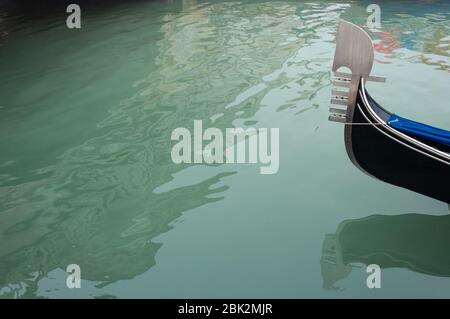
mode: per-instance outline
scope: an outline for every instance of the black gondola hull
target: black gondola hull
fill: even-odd
[[[379,121],[366,109],[373,106],[367,104],[359,93],[355,104],[350,125],[346,125],[346,135],[347,152],[354,163],[366,173],[378,179],[391,184],[402,187],[445,202],[450,204],[450,165],[427,154],[415,148],[409,141],[393,135],[384,125],[372,125]]]

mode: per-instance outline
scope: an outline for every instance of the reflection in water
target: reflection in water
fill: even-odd
[[[108,108],[109,115],[96,124],[101,135],[80,141],[77,145],[61,153],[56,160],[45,166],[31,157],[15,158],[2,168],[0,190],[0,296],[35,296],[39,281],[54,269],[64,269],[68,264],[76,263],[81,266],[83,279],[96,282],[100,286],[119,280],[130,279],[152,267],[161,244],[153,242],[154,238],[170,229],[172,223],[185,211],[222,199],[210,195],[226,191],[227,186],[211,187],[230,173],[213,176],[200,183],[155,194],[154,189],[173,180],[173,175],[187,166],[172,164],[170,157],[172,129],[179,127],[192,127],[192,119],[214,119],[214,126],[222,129],[233,126],[233,121],[239,119],[255,125],[257,121],[249,121],[260,108],[262,99],[281,88],[284,92],[271,104],[279,110],[300,108],[299,114],[318,107],[310,102],[321,89],[329,85],[329,72],[324,57],[310,57],[311,53],[299,51],[322,41],[322,36],[331,41],[338,15],[346,6],[329,8],[306,3],[302,10],[293,5],[275,6],[270,3],[248,3],[244,12],[232,3],[198,4],[194,1],[182,1],[181,8],[139,20],[140,26],[135,28],[136,37],[148,41],[136,47],[113,46],[116,55],[132,52],[139,58],[140,47],[146,49],[145,61],[139,61],[149,68],[147,75],[134,81],[135,93]],[[94,53],[93,60],[83,55],[84,66],[92,62],[90,74],[99,62]],[[113,25],[127,25],[130,14],[119,14],[125,21],[112,20]],[[54,38],[66,38],[65,33],[51,30]],[[46,75],[56,77],[59,70],[55,65]],[[96,91],[105,90],[99,81],[95,81]],[[92,31],[84,36],[105,37]],[[97,43],[88,38],[83,43]],[[113,49],[105,42],[109,54]],[[301,32],[293,27],[304,28]],[[148,65],[147,59],[155,65]]]
[[[376,264],[383,268],[391,268],[395,267],[408,269],[416,272],[434,276],[450,277],[450,256],[449,252],[450,242],[450,215],[440,216],[434,216],[418,214],[405,214],[392,216],[380,215],[373,215],[365,218],[343,221],[339,226],[335,234],[326,235],[323,245],[321,264],[323,283],[324,289],[338,289],[335,283],[349,275],[353,266],[361,263],[365,265]]]
[[[433,5],[411,6],[409,8],[399,4],[386,7],[383,7],[383,19],[381,32],[370,33],[376,41],[374,45],[375,51],[381,54],[383,58],[378,57],[378,62],[385,63],[390,63],[385,58],[391,58],[395,57],[413,62],[435,66],[439,70],[447,71],[450,67],[448,58],[450,51],[450,26],[448,22],[450,18],[450,4],[446,1],[433,1]],[[408,49],[400,52],[396,49]]]
[[[389,59],[394,57],[391,55],[396,49],[400,48],[400,46],[398,42],[396,37],[389,32],[388,31],[384,31],[379,33],[380,40],[378,43],[374,43],[374,48],[375,52],[378,52],[383,54],[385,58]],[[378,58],[379,59],[374,59],[379,63],[387,64],[391,62],[389,62],[385,60],[382,60]]]
[[[93,211],[91,207],[95,205],[95,199],[86,201],[84,209],[79,209],[75,214],[62,217],[47,226],[51,232],[40,238],[39,232],[32,228],[33,219],[17,223],[13,215],[5,215],[0,224],[0,232],[2,236],[0,247],[0,278],[2,283],[13,283],[2,289],[6,296],[17,296],[22,291],[30,294],[36,290],[37,280],[55,268],[62,268],[76,261],[83,271],[83,279],[102,283],[102,285],[121,279],[130,279],[143,272],[155,264],[155,255],[162,244],[151,242],[152,239],[172,228],[170,224],[185,211],[223,199],[223,197],[209,197],[213,195],[225,191],[227,186],[210,188],[230,173],[223,173],[197,184],[179,188],[160,194],[145,194],[140,198],[132,198],[133,201],[150,201],[153,206],[143,211],[129,210],[130,204],[125,198],[108,209]]]
[[[66,27],[60,27],[60,17],[34,17],[33,22],[0,13],[0,67],[4,81],[0,83],[0,133],[0,296],[35,296],[39,280],[55,269],[64,269],[70,263],[80,263],[84,279],[103,284],[134,277],[155,265],[155,255],[161,246],[154,238],[172,228],[174,221],[186,211],[222,199],[228,186],[212,186],[226,183],[227,173],[211,176],[199,183],[158,193],[153,190],[170,182],[186,166],[173,164],[170,159],[170,133],[177,127],[191,128],[194,119],[202,119],[204,124],[222,129],[233,126],[238,121],[256,127],[264,108],[297,116],[301,128],[301,117],[321,112],[329,101],[330,69],[334,47],[334,33],[340,16],[365,23],[367,6],[358,2],[344,3],[286,1],[274,3],[257,1],[187,1],[135,1],[96,10],[83,10],[86,32],[73,33],[68,38]],[[332,278],[343,277],[351,270],[342,257],[340,261]],[[426,48],[432,52],[443,43],[435,25],[430,25],[429,32],[436,33],[436,44]],[[422,45],[424,39],[414,39],[414,45]],[[417,30],[412,17],[409,30]],[[382,21],[387,21],[385,7]],[[29,52],[40,53],[37,58]]]
[[[450,23],[450,2],[446,0],[437,0],[418,2],[408,5],[401,1],[386,2],[381,5],[382,14],[381,29],[376,31],[367,29],[365,25],[367,17],[366,7],[374,1],[358,1],[358,5],[352,5],[342,17],[366,29],[374,41],[375,57],[375,62],[386,64],[391,63],[392,58],[400,59],[433,66],[438,70],[449,71],[450,63],[448,58],[450,51]]]

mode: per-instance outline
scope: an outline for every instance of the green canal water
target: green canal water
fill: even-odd
[[[331,67],[334,51],[334,36],[340,17],[363,26],[366,22],[368,1],[339,2],[259,1],[141,1],[82,7],[82,29],[70,30],[65,27],[66,12],[43,15],[0,10],[0,296],[4,298],[37,297],[173,297],[179,298],[196,297],[311,298],[450,297],[450,218],[448,204],[370,178],[353,166],[345,154],[342,125],[327,121],[331,86]],[[381,30],[371,33],[376,48],[373,74],[387,77],[387,84],[371,83],[368,89],[381,105],[403,116],[449,130],[450,6],[447,2],[398,2],[381,2]],[[261,175],[257,164],[202,165],[174,164],[171,159],[171,132],[178,127],[192,127],[194,119],[203,120],[203,126],[222,128],[237,127],[280,128],[280,164],[278,174]],[[381,266],[381,289],[366,288],[366,264],[375,263]],[[81,289],[67,289],[65,269],[70,263],[81,266]]]

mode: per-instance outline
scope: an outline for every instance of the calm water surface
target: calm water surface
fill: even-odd
[[[334,34],[340,17],[362,25],[366,22],[368,2],[320,2],[192,1],[154,2],[143,1],[120,5],[82,8],[82,30],[67,30],[64,13],[28,17],[2,8],[0,22],[0,297],[15,297],[367,297],[450,297],[450,218],[448,205],[368,177],[353,166],[345,154],[342,126],[327,121],[331,86],[330,73],[334,50]],[[387,84],[370,84],[369,90],[378,101],[393,112],[449,130],[450,10],[449,2],[412,2],[406,6],[404,2],[382,2],[382,30],[371,33],[377,54],[373,74],[388,77]],[[259,165],[175,165],[170,158],[170,133],[177,127],[193,127],[193,119],[202,119],[205,127],[280,127],[280,170],[276,175],[259,175]],[[382,267],[382,289],[369,290],[366,286],[365,264],[376,263]],[[75,263],[81,265],[82,289],[67,289],[65,267]]]

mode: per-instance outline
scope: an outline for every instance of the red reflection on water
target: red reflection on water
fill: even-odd
[[[384,57],[390,59],[395,58],[392,54],[394,50],[399,48],[402,46],[400,46],[396,36],[395,36],[391,33],[387,31],[384,31],[379,33],[380,37],[380,39],[379,43],[375,43],[374,46],[374,50],[377,52],[385,54]],[[376,62],[384,64],[388,64],[392,62],[375,59]]]

